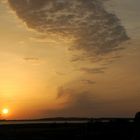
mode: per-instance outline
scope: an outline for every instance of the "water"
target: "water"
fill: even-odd
[[[45,124],[58,123],[86,123],[89,121],[0,121],[0,125],[4,125],[13,124]]]
[[[50,121],[46,120],[26,120],[28,121],[24,120],[26,121],[0,121],[0,125],[16,124],[45,124],[58,123],[56,124],[63,123],[87,123],[91,121],[87,120],[70,120],[72,121],[68,120],[66,120],[62,121],[64,120],[60,121],[62,120],[56,121],[58,120],[54,121],[56,120],[51,121],[50,119]],[[93,123],[97,122],[108,123],[112,121],[109,119],[98,119],[100,120],[96,119],[98,120],[92,120],[92,124]],[[127,121],[132,123],[134,120],[132,119],[126,119]]]

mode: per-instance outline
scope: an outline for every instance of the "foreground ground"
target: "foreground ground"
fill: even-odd
[[[4,125],[0,125],[0,139],[3,140],[24,140],[28,139],[33,140],[49,140],[56,139],[75,140],[101,140],[106,140],[104,139],[111,140],[132,140],[134,131],[134,124],[129,122],[111,122],[105,123],[98,122],[94,123],[62,123],[56,124],[58,123],[44,124],[20,124]]]

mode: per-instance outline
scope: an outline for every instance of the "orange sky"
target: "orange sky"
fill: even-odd
[[[50,3],[46,0],[46,7],[38,0],[34,1],[30,0],[28,4],[26,0],[9,0],[9,4],[6,0],[0,2],[0,35],[0,110],[7,107],[10,111],[8,116],[2,116],[8,119],[20,119],[37,118],[63,116],[92,117],[132,116],[139,110],[140,102],[139,103],[140,95],[140,75],[139,77],[140,66],[139,62],[140,56],[140,46],[139,14],[140,12],[138,6],[140,4],[138,0],[130,1],[132,0],[111,0],[103,5],[96,12],[101,16],[98,20],[102,26],[97,26],[91,18],[95,16],[90,10],[89,2],[84,3],[77,0],[69,2],[66,0],[50,2]],[[110,38],[114,41],[113,43],[105,44]],[[81,7],[78,11],[74,7],[78,6]],[[83,10],[86,11],[82,18],[81,16]],[[109,14],[111,12],[115,13],[115,17]],[[49,14],[49,10],[53,10],[55,11]],[[110,36],[109,32],[113,32],[113,36]],[[92,3],[92,8],[97,5]],[[107,18],[108,23],[104,22]],[[107,13],[104,15],[104,9]],[[106,29],[102,29],[105,25]],[[117,33],[116,29],[120,30]]]

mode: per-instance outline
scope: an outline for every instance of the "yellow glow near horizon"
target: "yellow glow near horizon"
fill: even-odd
[[[2,110],[2,114],[7,115],[9,113],[9,109],[5,108]]]

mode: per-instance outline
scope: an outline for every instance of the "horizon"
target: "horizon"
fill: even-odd
[[[0,7],[0,68],[0,119],[17,120],[44,118],[55,118],[55,116],[63,116],[66,118],[70,116],[81,117],[87,118],[91,116],[98,118],[106,117],[133,118],[136,112],[140,111],[140,75],[140,62],[140,13],[140,0],[86,0],[52,0],[0,0]]]
[[[88,121],[92,120],[96,121],[101,120],[99,121],[106,120],[110,120],[111,122],[112,119],[117,121],[118,120],[134,120],[135,116],[133,117],[54,117],[48,118],[50,117],[46,118],[48,117],[44,118],[42,118],[28,119],[29,118],[23,119],[0,119],[0,121],[24,121],[22,122],[27,121],[43,121],[41,122],[46,121],[52,122],[55,121],[61,121],[59,122],[64,121]]]

